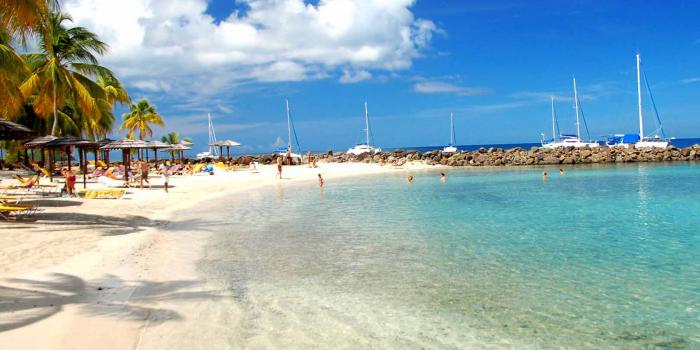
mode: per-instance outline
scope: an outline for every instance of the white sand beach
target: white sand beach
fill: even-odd
[[[261,166],[259,171],[222,171],[212,175],[170,177],[171,193],[165,193],[161,187],[163,178],[152,177],[153,189],[129,189],[123,199],[102,199],[42,198],[35,201],[42,208],[33,220],[0,223],[0,348],[25,349],[43,349],[208,348],[208,343],[202,340],[217,333],[216,327],[203,327],[194,323],[202,311],[215,312],[216,308],[206,308],[209,303],[227,303],[220,292],[209,289],[196,274],[194,267],[207,236],[207,231],[197,229],[197,218],[182,215],[185,209],[204,205],[211,199],[228,195],[235,204],[236,192],[266,186],[302,181],[316,181],[318,172],[326,179],[326,186],[333,186],[333,180],[341,177],[396,172],[402,173],[434,167],[417,162],[400,168],[359,163],[329,164],[322,162],[317,170],[304,166],[284,167],[283,179],[277,179],[275,166]],[[192,229],[173,230],[175,225]],[[196,334],[187,334],[196,327]],[[92,182],[89,187],[101,186]]]

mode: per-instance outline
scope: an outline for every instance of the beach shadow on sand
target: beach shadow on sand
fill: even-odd
[[[32,216],[30,220],[22,220],[23,228],[37,232],[52,233],[50,232],[89,229],[99,232],[102,236],[111,236],[131,234],[140,232],[150,228],[161,228],[170,231],[212,231],[219,226],[216,222],[193,219],[176,221],[162,220],[155,220],[141,215],[112,216],[82,213],[62,213],[38,212]],[[7,224],[7,228],[15,228],[16,221]],[[0,229],[4,224],[0,222]]]
[[[74,275],[55,273],[45,280],[9,279],[0,282],[0,333],[29,325],[61,312],[68,306],[78,307],[80,312],[89,316],[105,316],[125,320],[142,321],[146,320],[150,326],[184,319],[184,317],[174,310],[149,306],[170,302],[193,300],[209,300],[223,298],[223,294],[214,291],[202,290],[199,282],[191,280],[178,280],[159,282],[142,280],[128,281],[109,274],[95,281],[86,281]]]

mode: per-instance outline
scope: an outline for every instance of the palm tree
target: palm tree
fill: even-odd
[[[181,142],[180,140],[180,136],[177,132],[171,131],[165,136],[161,137],[161,142],[173,145]],[[188,137],[186,137],[182,139],[182,141],[191,142],[191,139]]]
[[[27,37],[31,34],[41,32],[44,25],[49,15],[50,11],[59,9],[59,5],[58,0],[0,0],[0,7],[3,11],[0,11],[0,30],[5,32],[12,37],[20,40],[25,45]]]
[[[132,139],[138,129],[139,139],[142,140],[153,135],[151,125],[164,126],[164,122],[161,115],[158,114],[155,106],[150,103],[147,99],[140,99],[137,103],[130,106],[130,112],[123,114],[123,120],[120,130],[128,130],[127,137]]]
[[[19,114],[22,108],[23,98],[19,87],[24,77],[30,72],[22,57],[10,46],[11,36],[5,31],[0,31],[0,101],[4,101],[0,105],[0,116],[9,117],[13,117]]]
[[[96,56],[104,54],[108,46],[94,34],[82,27],[66,28],[62,23],[73,20],[69,15],[60,13],[50,13],[44,30],[39,33],[39,43],[40,53],[24,55],[24,59],[32,72],[20,87],[21,92],[26,98],[31,97],[31,103],[37,115],[44,118],[53,117],[51,135],[59,134],[59,127],[66,133],[93,134],[91,126],[100,125],[101,115],[105,108],[100,108],[100,99],[107,101],[109,98],[102,87],[90,78],[102,78],[109,81],[119,81],[110,70],[99,65]]]

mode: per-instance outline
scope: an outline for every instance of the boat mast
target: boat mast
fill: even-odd
[[[366,134],[366,143],[368,147],[370,146],[369,139],[369,129],[368,114],[368,110],[367,103],[366,100],[364,104],[365,110],[365,118],[366,126],[365,130]]]
[[[637,72],[637,81],[638,103],[639,125],[640,140],[644,139],[643,117],[642,106],[641,83],[641,75],[640,71],[641,61],[640,54],[636,54]]]
[[[289,106],[288,99],[285,99],[286,104],[286,108],[288,127],[288,149],[291,153],[292,150],[291,135],[291,122],[290,111]]]
[[[453,114],[451,111],[450,118],[451,122],[450,127],[450,146],[454,146],[455,142],[454,133],[454,121]]]
[[[218,151],[216,147],[212,146],[217,141],[210,113],[208,113],[208,122],[209,144],[209,153],[214,155],[216,156],[218,155]]]
[[[555,113],[554,96],[551,96],[551,106],[552,126],[552,140],[553,142],[556,141],[556,137],[555,120]]]
[[[576,116],[576,121],[577,137],[580,141],[580,131],[579,110],[579,101],[577,93],[577,89],[575,75],[573,78],[574,97]]]

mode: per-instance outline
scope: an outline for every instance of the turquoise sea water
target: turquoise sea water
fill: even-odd
[[[452,169],[447,172],[447,183],[440,183],[437,171],[412,172],[416,182],[407,185],[404,174],[364,177],[329,181],[321,193],[314,183],[284,184],[237,195],[238,199],[203,213],[204,217],[215,217],[227,227],[211,237],[198,270],[212,282],[231,292],[235,312],[212,321],[226,325],[231,334],[222,334],[230,346],[258,348],[370,348],[659,349],[700,349],[700,166],[695,164],[643,165],[568,168],[563,176],[552,168],[547,182],[542,181],[540,168],[494,169]]]

